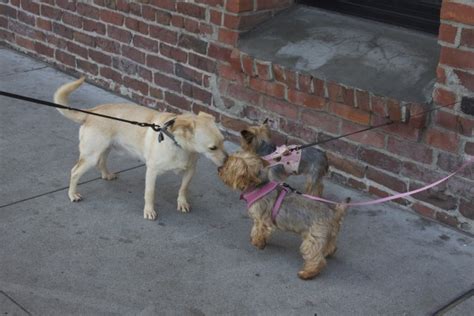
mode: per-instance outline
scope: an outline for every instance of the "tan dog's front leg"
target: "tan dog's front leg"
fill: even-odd
[[[155,220],[157,216],[156,210],[155,212],[154,208],[155,188],[156,182],[156,178],[158,175],[158,171],[153,167],[147,166],[146,175],[145,191],[144,198],[145,202],[144,211],[144,219]]]
[[[177,204],[177,210],[183,212],[189,212],[190,210],[190,206],[187,201],[187,190],[191,180],[195,172],[196,166],[196,159],[194,159],[189,167],[185,170],[180,188],[178,193]]]
[[[272,228],[265,223],[264,221],[260,220],[254,220],[254,224],[251,231],[251,241],[252,245],[253,245],[259,249],[264,249],[266,245],[267,240],[270,236],[272,232]]]

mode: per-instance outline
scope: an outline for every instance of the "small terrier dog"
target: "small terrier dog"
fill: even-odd
[[[306,175],[306,181],[305,192],[312,195],[321,196],[323,191],[323,187],[322,178],[328,173],[328,162],[326,154],[322,151],[313,147],[302,149],[300,164],[296,175]],[[276,147],[271,141],[271,134],[266,119],[261,125],[248,127],[240,132],[241,136],[240,144],[242,149],[248,152],[255,153],[260,156],[265,156],[270,154],[275,151]],[[285,181],[290,174],[287,173],[282,165],[277,165],[270,168],[269,175],[270,180],[281,182]]]
[[[266,245],[268,239],[275,228],[285,231],[295,232],[301,236],[303,240],[300,249],[304,262],[303,268],[297,273],[300,278],[306,280],[317,276],[327,263],[325,258],[335,253],[337,235],[347,207],[344,202],[333,207],[321,202],[310,200],[295,192],[288,192],[279,209],[278,215],[272,221],[272,209],[279,194],[277,189],[253,203],[248,209],[248,213],[253,222],[253,226],[251,230],[251,244],[262,250]],[[218,168],[218,175],[224,183],[234,189],[248,192],[268,182],[268,173],[267,162],[253,153],[247,152],[238,152],[229,156],[224,165]],[[347,197],[346,204],[351,200]]]

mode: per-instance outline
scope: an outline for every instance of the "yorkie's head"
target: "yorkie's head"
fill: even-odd
[[[244,191],[258,185],[267,179],[265,167],[268,166],[268,163],[255,154],[248,152],[236,152],[228,157],[223,166],[218,168],[218,175],[225,184],[234,189]]]
[[[251,126],[245,129],[240,132],[241,136],[240,144],[242,149],[245,151],[256,152],[258,148],[262,142],[270,143],[271,135],[267,119],[266,119],[261,125],[255,126]]]

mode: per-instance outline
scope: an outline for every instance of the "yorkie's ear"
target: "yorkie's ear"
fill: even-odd
[[[268,167],[270,164],[271,163],[266,160],[262,158],[260,158],[261,161],[264,168]]]
[[[240,133],[242,137],[245,141],[246,143],[250,144],[254,138],[255,136],[256,135],[248,130],[242,130]]]
[[[262,123],[262,125],[267,125],[269,121],[268,117],[267,119],[266,117]]]

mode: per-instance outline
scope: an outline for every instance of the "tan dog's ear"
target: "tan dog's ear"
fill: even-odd
[[[205,112],[202,112],[202,111],[198,113],[198,116],[201,117],[209,119],[213,119],[211,120],[215,121],[215,117],[212,115]]]
[[[240,133],[243,139],[248,144],[250,144],[254,138],[255,136],[255,134],[248,130],[242,130]]]
[[[170,131],[174,134],[182,136],[192,135],[193,131],[194,133],[195,125],[195,121],[190,119],[177,119],[169,128]]]

